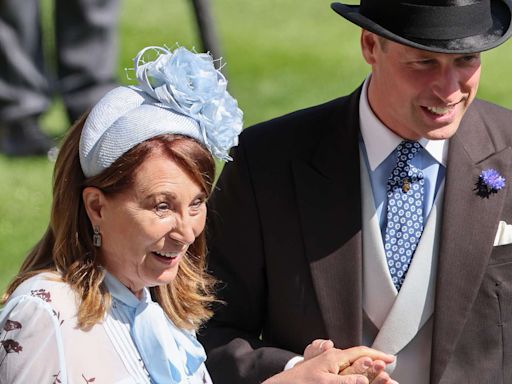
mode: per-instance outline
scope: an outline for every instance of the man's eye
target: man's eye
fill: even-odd
[[[433,64],[434,61],[429,59],[424,59],[426,60],[418,60],[416,63],[416,64],[421,66],[425,66]]]
[[[478,61],[479,57],[478,55],[469,55],[467,56],[463,56],[460,60],[465,63],[473,63],[477,61]]]

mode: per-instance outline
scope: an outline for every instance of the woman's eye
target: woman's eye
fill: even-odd
[[[194,209],[199,209],[204,202],[206,200],[202,199],[197,199],[192,202],[191,207]]]
[[[169,210],[169,205],[166,203],[158,203],[155,208],[157,212],[165,212]]]

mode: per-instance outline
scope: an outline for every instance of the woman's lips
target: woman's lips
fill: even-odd
[[[176,262],[177,262],[179,256],[180,256],[181,252],[166,252],[166,253],[154,251],[150,253],[158,260],[163,263],[167,265],[171,265]]]

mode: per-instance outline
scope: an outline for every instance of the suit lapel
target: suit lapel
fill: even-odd
[[[386,259],[378,216],[376,212],[369,173],[364,158],[360,162],[361,174],[362,196],[362,226],[363,230],[362,234],[363,242],[363,307],[370,321],[380,330],[386,319],[397,297],[397,291],[393,284],[389,271]]]
[[[319,141],[315,151],[311,157],[297,160],[292,165],[305,250],[309,262],[315,292],[328,335],[338,347],[344,348],[360,344],[362,336],[362,314],[361,291],[362,280],[361,267],[361,203],[358,144],[359,124],[358,106],[360,90],[342,101],[336,111],[326,123],[329,129],[322,129],[325,134]]]
[[[431,383],[438,383],[454,350],[479,289],[492,250],[493,242],[507,193],[503,190],[484,199],[475,193],[474,188],[481,171],[485,169],[494,168],[504,175],[511,174],[512,148],[505,148],[497,153],[485,126],[474,109],[469,109],[456,134],[450,141],[441,237],[438,267],[434,321],[434,335],[432,355],[432,370]]]

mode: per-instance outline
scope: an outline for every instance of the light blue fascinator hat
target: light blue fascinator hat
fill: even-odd
[[[136,145],[153,137],[164,134],[180,134],[194,138],[205,146],[218,159],[226,161],[231,160],[229,153],[230,148],[238,144],[238,136],[242,129],[242,120],[243,114],[236,101],[227,91],[227,80],[220,71],[215,68],[212,57],[205,53],[194,53],[183,47],[179,47],[172,51],[162,47],[150,46],[140,51],[134,60],[134,70],[138,82],[138,86],[120,86],[107,93],[92,109],[84,124],[81,136],[79,151],[81,167],[86,177],[96,176],[111,165],[123,154]],[[156,54],[156,58],[150,61],[146,61],[148,50]]]

